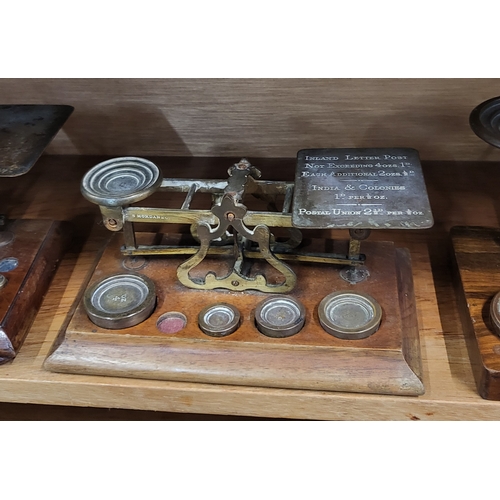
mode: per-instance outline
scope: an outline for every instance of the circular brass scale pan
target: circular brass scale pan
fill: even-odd
[[[255,312],[255,321],[260,332],[269,337],[280,338],[289,337],[299,332],[303,327],[305,320],[305,308],[300,302],[290,297],[284,296],[277,296],[266,299],[257,305]]]
[[[81,191],[84,197],[94,203],[108,207],[128,205],[142,200],[149,196],[160,186],[162,179],[159,169],[155,164],[145,159],[134,157],[123,157],[109,160],[100,163],[89,170],[82,180]]]
[[[380,306],[376,300],[367,294],[340,291],[327,295],[320,303],[318,309],[319,320],[324,330],[337,338],[355,340],[367,338],[378,330],[381,321],[382,311]]]
[[[98,326],[109,329],[121,329],[137,325],[149,317],[153,311],[156,303],[155,285],[148,277],[135,274],[118,274],[106,278],[89,287],[85,293],[84,304],[89,319]]]
[[[237,308],[229,304],[223,303],[218,303],[213,305],[205,307],[198,315],[198,323],[201,330],[206,334],[213,337],[221,337],[229,335],[235,331],[239,327],[241,316]]]

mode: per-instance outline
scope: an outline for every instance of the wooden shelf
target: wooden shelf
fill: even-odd
[[[30,173],[21,178],[0,180],[0,197],[7,200],[9,217],[66,220],[75,225],[73,245],[62,260],[39,312],[22,348],[14,361],[0,367],[0,402],[87,407],[133,409],[203,414],[310,419],[385,420],[475,420],[500,419],[500,402],[482,400],[478,395],[465,342],[452,283],[449,230],[453,225],[470,225],[499,226],[500,203],[496,188],[500,179],[500,163],[424,162],[423,167],[435,220],[434,229],[419,231],[374,231],[373,240],[392,240],[411,251],[423,365],[423,378],[426,394],[418,397],[387,396],[172,382],[49,373],[42,365],[93,261],[108,232],[99,223],[98,208],[84,200],[79,191],[80,180],[88,169],[103,158],[83,156],[44,156]],[[237,158],[150,158],[162,168],[166,177],[224,177],[227,166]],[[295,159],[251,159],[268,179],[293,179]],[[335,232],[324,232],[331,236],[336,236]]]

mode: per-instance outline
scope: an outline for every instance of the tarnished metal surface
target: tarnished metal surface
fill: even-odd
[[[134,326],[148,318],[152,312],[156,303],[156,295],[154,282],[145,276],[136,274],[118,274],[103,279],[86,290],[84,297],[84,306],[91,321],[97,325],[109,329],[119,329]]]
[[[132,157],[122,157],[105,161],[93,167],[82,179],[81,190],[83,196],[92,202],[107,207],[114,207],[125,206],[147,198],[160,186],[162,179],[158,167],[150,161],[142,158]]]
[[[471,113],[469,119],[470,126],[476,135],[486,142],[495,147],[500,148],[500,97],[495,97],[484,102],[477,106]]]
[[[181,283],[191,288],[208,289],[222,288],[236,291],[253,290],[276,293],[285,293],[291,291],[296,283],[296,276],[293,270],[286,264],[280,260],[271,252],[270,245],[271,232],[267,226],[260,225],[251,230],[244,225],[243,220],[247,208],[234,200],[229,192],[223,198],[221,204],[213,207],[212,211],[220,224],[214,229],[204,222],[198,223],[197,232],[200,243],[199,251],[189,259],[178,267],[177,276]],[[234,246],[236,257],[232,271],[226,276],[218,277],[213,273],[209,273],[203,278],[193,279],[189,273],[204,260],[208,253],[211,243],[225,234],[230,226],[237,232]],[[270,284],[264,275],[259,274],[254,277],[250,277],[244,273],[244,241],[254,242],[258,244],[259,252],[267,262],[283,275],[283,281],[278,284]]]
[[[367,231],[359,230],[351,235],[353,239],[349,248],[349,254],[309,255],[296,250],[302,239],[302,233],[292,226],[289,212],[294,189],[293,183],[256,180],[261,176],[261,172],[244,159],[229,168],[229,180],[161,179],[156,174],[150,179],[148,166],[143,183],[135,182],[145,166],[140,163],[146,160],[130,157],[106,161],[96,166],[87,173],[82,182],[82,192],[86,198],[95,203],[99,204],[105,226],[112,231],[124,230],[124,245],[122,252],[127,255],[154,255],[189,254],[194,255],[178,268],[177,276],[180,282],[189,288],[210,289],[221,288],[238,291],[255,290],[271,293],[285,293],[291,291],[296,283],[296,274],[283,260],[333,263],[356,266],[364,262],[364,256],[360,252],[359,240],[368,236]],[[191,225],[191,232],[200,243],[199,247],[167,247],[159,245],[136,245],[133,222],[176,223],[186,223]],[[149,196],[150,184],[161,191],[187,193],[180,209],[168,209],[126,206],[130,203]],[[190,273],[209,255],[233,256],[235,260],[231,272],[224,276],[217,276],[213,271],[195,279]],[[282,209],[275,212],[249,212],[241,202],[247,193],[268,201],[273,206],[277,195],[285,196]],[[270,284],[263,274],[250,275],[249,270],[251,266],[249,259],[264,259],[284,277],[280,283]],[[190,206],[196,192],[213,194],[214,204],[211,210],[191,210]],[[290,239],[285,242],[276,242],[270,230],[271,226],[290,228]],[[126,182],[121,186],[121,179],[123,163],[133,170],[133,183]]]
[[[201,330],[207,335],[215,337],[221,337],[229,335],[237,329],[240,323],[241,317],[239,310],[233,305],[225,303],[217,303],[206,307],[201,310],[198,316],[198,323]]]
[[[432,227],[433,219],[417,150],[406,148],[390,148],[346,149],[312,149],[299,151],[297,159],[294,200],[292,210],[292,223],[296,228],[410,229],[420,229]]]
[[[251,165],[249,161],[244,158],[228,170],[229,177],[227,186],[225,189],[225,194],[230,194],[236,202],[240,202],[242,201],[246,191],[251,192],[255,191],[255,187],[251,188],[253,180],[260,178],[261,174],[258,169]],[[249,188],[251,189],[247,189],[247,184]]]
[[[254,194],[258,187],[254,184],[254,179],[260,177],[260,171],[251,165],[245,158],[227,170],[230,176],[219,205],[215,204],[211,210],[217,221],[217,227],[213,229],[207,223],[200,221],[196,227],[196,233],[200,243],[199,251],[192,257],[178,267],[177,274],[179,281],[190,288],[210,289],[221,288],[238,291],[249,290],[259,290],[265,292],[284,293],[292,290],[296,282],[296,276],[291,268],[276,257],[270,249],[271,235],[269,227],[265,225],[257,225],[253,230],[247,227],[243,221],[247,209],[241,202],[247,189]],[[219,241],[226,236],[232,227],[234,235],[234,253],[235,259],[231,270],[226,276],[218,277],[212,272],[207,273],[203,278],[192,278],[190,272],[205,259],[213,242]],[[254,278],[248,275],[250,264],[246,259],[244,250],[253,243],[257,243],[260,255],[283,276],[283,281],[278,284],[270,284],[263,274],[257,274]]]
[[[342,279],[351,284],[359,283],[367,279],[370,275],[369,270],[364,266],[347,266],[339,271],[339,274]]]
[[[0,177],[13,177],[22,175],[28,172],[69,117],[74,108],[66,105],[0,105]]]
[[[178,267],[177,276],[180,282],[190,288],[207,290],[221,288],[235,291],[256,290],[269,293],[287,293],[293,289],[297,280],[294,270],[283,261],[320,262],[352,266],[344,278],[352,284],[367,278],[370,274],[354,269],[365,263],[365,257],[361,252],[361,241],[367,238],[372,228],[415,229],[430,227],[433,222],[417,151],[412,149],[335,149],[305,150],[300,152],[295,183],[258,180],[261,172],[244,159],[230,167],[228,180],[177,179],[162,179],[158,168],[148,160],[132,157],[112,159],[95,166],[82,180],[82,192],[87,199],[99,205],[105,226],[112,231],[124,231],[123,254],[131,256],[148,255],[192,255],[189,259]],[[191,233],[198,246],[137,245],[134,227],[135,222],[189,224]],[[351,237],[347,254],[314,254],[299,251],[302,235],[298,228],[347,228]],[[161,192],[186,193],[180,209],[154,208],[128,205],[144,199],[157,190]],[[229,272],[205,271],[202,276],[195,270],[209,256],[220,256],[231,266]],[[210,210],[189,208],[197,193],[211,193],[213,206]],[[249,211],[242,202],[248,194],[267,202],[267,211]],[[274,278],[260,271],[250,272],[255,260],[266,260],[273,268]],[[270,229],[279,227],[289,229],[289,240],[282,241],[274,236]],[[344,163],[340,166],[332,159],[342,157]],[[275,270],[282,278],[276,279]],[[278,209],[279,199],[284,203]]]
[[[318,316],[321,324],[324,330],[334,336],[343,339],[357,340],[366,338],[373,334],[378,330],[382,316],[382,311],[380,306],[376,300],[368,294],[339,291],[330,294],[323,299],[318,306]]]
[[[267,336],[277,338],[283,338],[292,336],[299,332],[303,327],[305,320],[305,308],[301,302],[294,298],[286,296],[279,296],[277,297],[267,298],[258,304],[255,310],[255,321],[260,332]]]
[[[356,257],[351,259],[348,255],[335,253],[303,252],[293,249],[291,249],[286,253],[275,252],[272,245],[271,250],[275,257],[280,260],[294,262],[299,262],[320,263],[334,265],[358,266],[366,262],[366,255],[361,254]],[[122,253],[129,256],[160,255],[193,255],[199,252],[199,246],[179,246],[157,245],[145,246],[147,245],[139,245],[135,248],[130,248],[122,247]],[[233,246],[226,245],[224,246],[212,246],[208,249],[207,254],[209,256],[227,257],[234,256],[234,250]],[[257,250],[243,248],[241,251],[244,258],[251,259],[265,259],[264,255]]]

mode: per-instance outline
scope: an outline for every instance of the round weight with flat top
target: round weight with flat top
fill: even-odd
[[[162,179],[159,169],[155,164],[145,159],[134,157],[123,157],[108,160],[98,164],[88,171],[82,179],[81,190],[84,197],[90,201],[99,205],[112,207],[117,206],[125,206],[142,200],[148,197],[160,186]]]
[[[330,334],[338,338],[350,340],[357,340],[367,338],[378,330],[381,321],[382,313],[381,307],[375,299],[368,294],[343,291],[328,294],[320,303],[318,309],[318,314],[320,322],[324,330]]]
[[[152,280],[145,276],[136,274],[117,274],[106,278],[94,284],[86,290],[84,297],[84,304],[88,317],[94,324],[107,329],[121,329],[137,325],[149,317],[153,311],[156,303],[155,285]]]
[[[299,301],[291,297],[285,296],[269,297],[257,305],[255,312],[255,321],[260,332],[269,337],[280,338],[289,337],[299,332],[303,327],[305,320],[305,308]]]
[[[229,304],[223,303],[218,303],[206,307],[198,314],[198,323],[201,330],[207,335],[215,337],[221,337],[229,335],[237,329],[240,323],[240,313],[237,308]]]

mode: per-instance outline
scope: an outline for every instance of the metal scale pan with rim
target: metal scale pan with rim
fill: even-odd
[[[228,169],[228,179],[212,180],[163,178],[157,166],[146,159],[131,157],[111,159],[93,167],[82,180],[82,195],[99,206],[105,226],[115,234],[105,248],[67,320],[58,342],[44,364],[51,371],[226,384],[406,395],[422,395],[420,355],[409,251],[394,247],[392,242],[367,242],[371,229],[420,229],[432,227],[433,221],[417,151],[407,148],[374,148],[370,149],[319,149],[298,151],[295,182],[261,180],[261,172],[244,158]],[[166,203],[172,193],[186,193],[180,208],[157,208],[138,205],[153,194],[164,192]],[[190,235],[135,231],[135,225],[143,223],[190,225]],[[303,237],[311,229],[348,229],[349,241]],[[203,209],[191,208],[196,195],[209,195],[212,206]],[[249,211],[247,204],[256,199],[265,207]]]
[[[15,357],[26,336],[64,250],[68,235],[61,222],[48,220],[10,219],[4,211],[5,207],[0,207],[0,364],[10,361]],[[28,173],[51,141],[72,113],[74,107],[63,105],[0,105],[0,177],[16,177]]]

